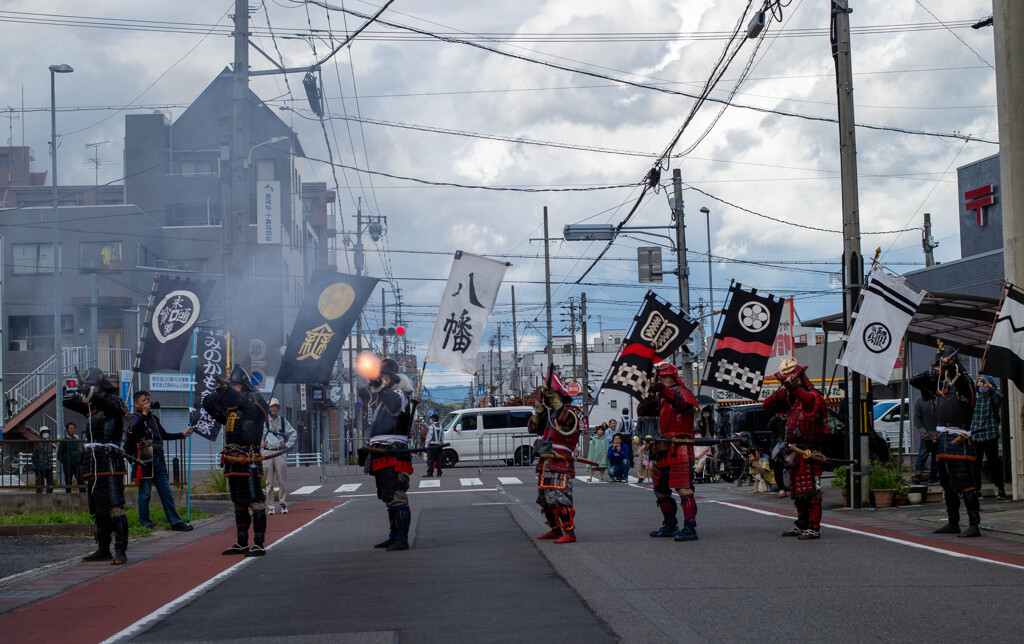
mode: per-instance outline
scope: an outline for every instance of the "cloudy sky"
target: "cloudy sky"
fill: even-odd
[[[691,98],[623,84],[620,80],[693,94],[702,88],[747,6],[743,0],[490,0],[396,0],[382,17],[394,23],[482,44],[528,61],[380,25],[370,27],[321,70],[328,112],[334,116],[388,121],[391,126],[332,118],[326,126],[334,160],[359,169],[469,186],[541,189],[638,185],[695,104]],[[124,114],[162,109],[176,118],[231,59],[230,0],[172,2],[4,0],[0,4],[0,140],[34,147],[39,168],[48,167],[49,107],[47,64],[71,63],[76,72],[58,79],[61,182],[93,183],[90,143],[109,141],[98,148],[100,183],[120,180]],[[668,185],[673,167],[682,169],[693,304],[708,302],[707,226],[699,208],[709,207],[715,304],[721,306],[730,279],[795,299],[797,316],[808,319],[839,310],[840,299],[828,276],[838,270],[843,241],[837,232],[842,222],[836,124],[763,112],[706,102],[682,135],[672,157],[660,180]],[[553,238],[569,223],[619,223],[640,196],[637,187],[565,192],[522,192],[433,186],[339,169],[340,205],[346,229],[351,230],[359,197],[366,213],[387,216],[389,232],[369,261],[371,273],[396,279],[413,339],[424,349],[451,258],[408,251],[452,252],[457,249],[505,257],[513,264],[506,283],[515,283],[519,320],[544,327],[542,209],[548,207]],[[973,30],[963,26],[991,14],[991,0],[852,0],[854,86],[857,122],[905,130],[967,134],[993,142],[998,139],[992,28]],[[857,135],[862,232],[914,229],[900,234],[864,235],[865,255],[880,245],[883,261],[901,273],[919,267],[921,214],[932,212],[939,261],[959,258],[956,167],[997,153],[994,143],[858,128]],[[815,117],[835,118],[835,77],[828,36],[829,13],[827,0],[791,0],[762,41],[746,41],[711,95],[739,104]],[[604,244],[553,241],[553,300],[560,305],[586,291],[592,331],[627,327],[646,288],[636,284],[636,247],[666,241],[622,237],[579,286],[575,284]],[[363,21],[313,3],[268,0],[251,3],[256,45],[290,67],[308,66]],[[251,87],[297,130],[309,158],[327,159],[327,142],[302,93],[301,76],[255,78]],[[665,189],[645,197],[629,225],[662,226],[670,221]],[[510,336],[510,292],[504,287],[493,319]],[[307,160],[302,177],[334,184],[329,166]],[[382,3],[333,0],[331,6],[372,14]],[[657,291],[676,303],[673,275]],[[539,344],[536,330],[520,325],[529,345]],[[271,66],[252,50],[253,69]],[[536,61],[606,77],[601,78],[543,65]],[[372,325],[379,319],[379,305],[368,313]]]

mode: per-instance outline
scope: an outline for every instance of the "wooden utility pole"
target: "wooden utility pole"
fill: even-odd
[[[546,205],[543,210],[545,273],[546,318],[547,346],[548,370],[553,366],[553,336],[552,331],[551,286],[550,281],[551,279],[549,241],[548,212]]]
[[[225,329],[231,333],[235,361],[247,366],[249,332],[246,313],[241,309],[246,299],[241,295],[246,292],[245,284],[249,221],[249,183],[247,163],[250,141],[249,64],[248,0],[234,0],[234,61],[232,71],[232,132],[230,146],[230,200],[222,225],[224,247]]]
[[[501,398],[502,384],[504,380],[504,376],[502,354],[502,343],[501,324],[497,323],[497,332],[498,341],[497,339],[498,355],[498,378],[497,389],[498,387],[497,397],[500,401]]]
[[[673,172],[673,185],[674,205],[672,214],[675,230],[675,242],[677,258],[677,265],[676,272],[678,279],[679,302],[680,312],[685,315],[689,315],[689,302],[688,269],[686,259],[686,247],[681,172],[677,167]],[[693,378],[692,363],[685,356],[680,375],[689,388],[693,385]]]
[[[1000,156],[1000,181],[999,192],[1002,202],[1002,216],[1004,247],[1003,254],[1005,279],[1018,286],[1024,285],[1024,141],[1024,123],[1022,109],[1024,102],[1024,84],[1020,72],[1024,63],[1024,50],[1019,46],[1024,36],[1024,3],[1008,0],[993,0],[993,16]],[[1007,385],[1007,390],[1011,459],[1010,486],[1014,500],[1024,499],[1024,432],[1022,428],[1022,409],[1024,398],[1016,387]]]
[[[580,298],[580,321],[582,340],[582,353],[581,351],[582,363],[583,407],[585,413],[589,414],[590,397],[589,390],[589,373],[588,350],[587,320],[586,305],[586,293],[582,292]]]
[[[513,326],[512,330],[513,348],[513,372],[514,385],[513,389],[522,402],[524,394],[522,387],[519,359],[516,311],[515,292],[514,285],[511,285],[512,318]]]
[[[850,329],[854,309],[862,286],[863,270],[860,237],[856,149],[850,32],[848,0],[829,0],[835,38],[831,48],[836,64],[838,115],[839,121],[841,189],[843,216],[844,316],[844,328]],[[859,374],[847,369],[847,397],[849,410],[850,446],[851,458],[863,464],[862,454],[868,454],[868,437],[867,416],[861,394],[862,380]],[[849,479],[849,498],[854,508],[861,508],[862,500],[868,493],[868,478],[861,475],[863,468],[858,466]]]
[[[938,245],[934,240],[932,233],[932,227],[930,213],[924,213],[923,217],[922,246],[925,257],[925,266],[930,267],[934,265],[933,249]]]

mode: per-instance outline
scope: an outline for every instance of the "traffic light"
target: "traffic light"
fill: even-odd
[[[401,336],[405,334],[405,329],[401,325],[396,327],[380,327],[378,330],[378,334],[381,336]]]

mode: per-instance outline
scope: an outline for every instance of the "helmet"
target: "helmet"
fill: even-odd
[[[789,356],[780,361],[779,372],[785,375],[788,375],[800,367],[795,357]]]
[[[102,370],[97,367],[91,367],[81,374],[80,378],[86,386],[92,386],[101,387],[106,378]]]
[[[386,374],[396,377],[400,375],[400,369],[398,363],[394,360],[386,357],[381,364],[380,371],[381,375]]]
[[[668,362],[662,362],[656,366],[656,377],[669,376],[673,377],[677,384],[683,384],[679,376],[677,368],[672,364]]]
[[[251,388],[251,380],[249,375],[245,369],[239,365],[235,365],[232,369],[228,381],[230,383],[235,383],[242,384],[244,389]]]

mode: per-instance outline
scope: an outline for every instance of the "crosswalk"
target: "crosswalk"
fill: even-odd
[[[478,490],[482,491],[491,490],[498,486],[506,487],[513,486],[534,485],[536,480],[529,476],[525,481],[517,476],[498,476],[493,479],[486,477],[447,477],[425,478],[413,482],[411,493],[419,491],[426,493],[462,490],[469,491]],[[331,491],[331,485],[307,485],[290,492],[288,496],[308,496],[317,493],[323,494],[348,495],[358,496],[362,493],[374,493],[373,481],[342,484]],[[579,483],[589,485],[608,485],[609,481],[589,481],[587,476],[582,475],[575,478]],[[630,476],[629,483],[638,483],[638,478]]]

